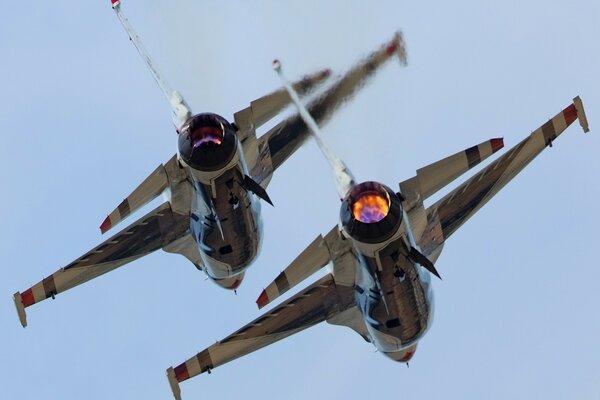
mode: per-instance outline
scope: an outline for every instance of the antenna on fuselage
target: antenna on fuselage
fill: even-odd
[[[165,96],[171,108],[173,122],[177,130],[190,118],[192,114],[191,110],[179,92],[171,88],[159,72],[154,62],[145,48],[141,40],[130,24],[128,20],[121,11],[121,4],[120,0],[111,0],[112,7],[140,56],[149,69],[154,79]]]

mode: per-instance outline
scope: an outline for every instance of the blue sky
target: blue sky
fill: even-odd
[[[324,324],[182,384],[183,398],[345,398],[398,396],[414,399],[451,398],[528,399],[599,398],[600,338],[597,244],[599,183],[600,63],[600,5],[594,1],[472,1],[455,1],[433,7],[403,2],[328,1],[247,2],[126,0],[123,8],[173,87],[178,88],[195,111],[214,111],[231,120],[233,113],[279,85],[270,60],[280,57],[290,78],[324,67],[340,72],[402,28],[408,46],[409,66],[389,65],[323,129],[329,144],[348,164],[359,180],[376,179],[392,187],[426,164],[492,137],[503,136],[509,148],[581,94],[592,131],[587,136],[575,125],[449,240],[436,266],[445,280],[435,282],[436,314],[432,328],[421,343],[409,369],[385,359],[351,330]],[[182,257],[159,252],[29,309],[29,327],[20,327],[11,295],[30,286],[102,241],[98,227],[108,212],[160,163],[176,152],[176,138],[165,102],[106,1],[52,2],[38,1],[5,3],[0,21],[0,71],[2,78],[0,149],[3,215],[1,253],[4,257],[0,287],[0,383],[5,398],[97,399],[122,398],[170,399],[171,394],[164,372],[259,315],[254,302],[263,287],[320,233],[326,233],[337,221],[339,204],[328,167],[313,143],[307,144],[277,172],[268,190],[276,207],[264,207],[265,245],[236,296],[215,286]]]

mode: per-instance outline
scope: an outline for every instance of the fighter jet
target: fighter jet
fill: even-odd
[[[351,328],[384,355],[397,362],[408,363],[414,355],[419,341],[430,327],[433,315],[432,275],[441,277],[435,265],[446,241],[472,216],[515,176],[577,119],[585,132],[589,130],[581,98],[576,97],[571,104],[500,157],[430,206],[424,207],[424,201],[503,147],[503,139],[496,137],[419,169],[415,176],[400,183],[397,191],[381,183],[372,181],[357,183],[345,164],[331,153],[321,139],[318,126],[282,74],[280,64],[275,64],[286,87],[334,171],[337,189],[342,202],[339,223],[324,236],[320,235],[258,296],[257,305],[262,308],[317,271],[330,264],[332,271],[253,321],[179,365],[166,369],[169,382],[176,400],[181,398],[179,383],[278,341],[324,321]]]
[[[160,165],[128,196],[108,216],[100,226],[101,233],[105,233],[131,214],[163,194],[169,199],[96,247],[28,289],[13,296],[21,324],[27,326],[25,308],[79,285],[162,248],[166,252],[181,254],[221,287],[234,290],[240,285],[246,270],[257,257],[262,239],[262,226],[260,216],[260,199],[272,203],[266,191],[274,171],[302,145],[309,133],[302,119],[296,115],[282,121],[258,138],[255,130],[281,112],[291,102],[287,91],[281,89],[251,102],[250,106],[234,114],[233,123],[214,113],[194,114],[181,95],[167,84],[123,13],[120,0],[111,0],[112,7],[132,42],[168,101],[178,137],[178,152],[165,163]],[[398,57],[401,63],[405,63],[405,52],[401,36],[397,35],[361,61],[314,99],[308,107],[320,123],[326,122],[339,107],[354,94],[389,60]],[[330,70],[322,70],[295,83],[294,88],[306,96],[330,75]]]

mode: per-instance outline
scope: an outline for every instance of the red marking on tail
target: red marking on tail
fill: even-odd
[[[175,376],[178,382],[181,382],[190,378],[189,373],[187,369],[186,363],[185,362],[174,368]]]
[[[577,118],[577,112],[576,108],[574,104],[571,104],[570,106],[563,110],[563,114],[565,118],[567,125],[567,126],[574,122]]]
[[[264,307],[269,301],[268,295],[267,294],[265,290],[263,290],[256,302],[259,308],[259,309]]]
[[[499,150],[504,147],[504,145],[503,138],[495,138],[490,140],[491,145],[493,154]]]
[[[103,234],[111,228],[112,226],[109,215],[107,216],[105,220],[103,222],[100,227],[101,233]]]
[[[32,291],[31,287],[21,294],[22,304],[23,302],[24,307],[26,307],[30,306],[35,303],[35,300]]]

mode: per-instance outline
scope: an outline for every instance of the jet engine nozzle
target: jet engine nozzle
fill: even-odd
[[[228,121],[218,115],[209,113],[203,113],[191,117],[181,128],[179,134],[179,153],[183,161],[191,167],[203,171],[212,171],[217,170],[225,166],[232,158],[235,153],[237,145],[237,141],[234,129]]]
[[[364,243],[376,243],[384,241],[391,237],[397,230],[402,221],[403,212],[400,199],[390,188],[380,183],[369,181],[355,186],[343,201],[340,214],[340,218],[344,231],[352,238]]]

